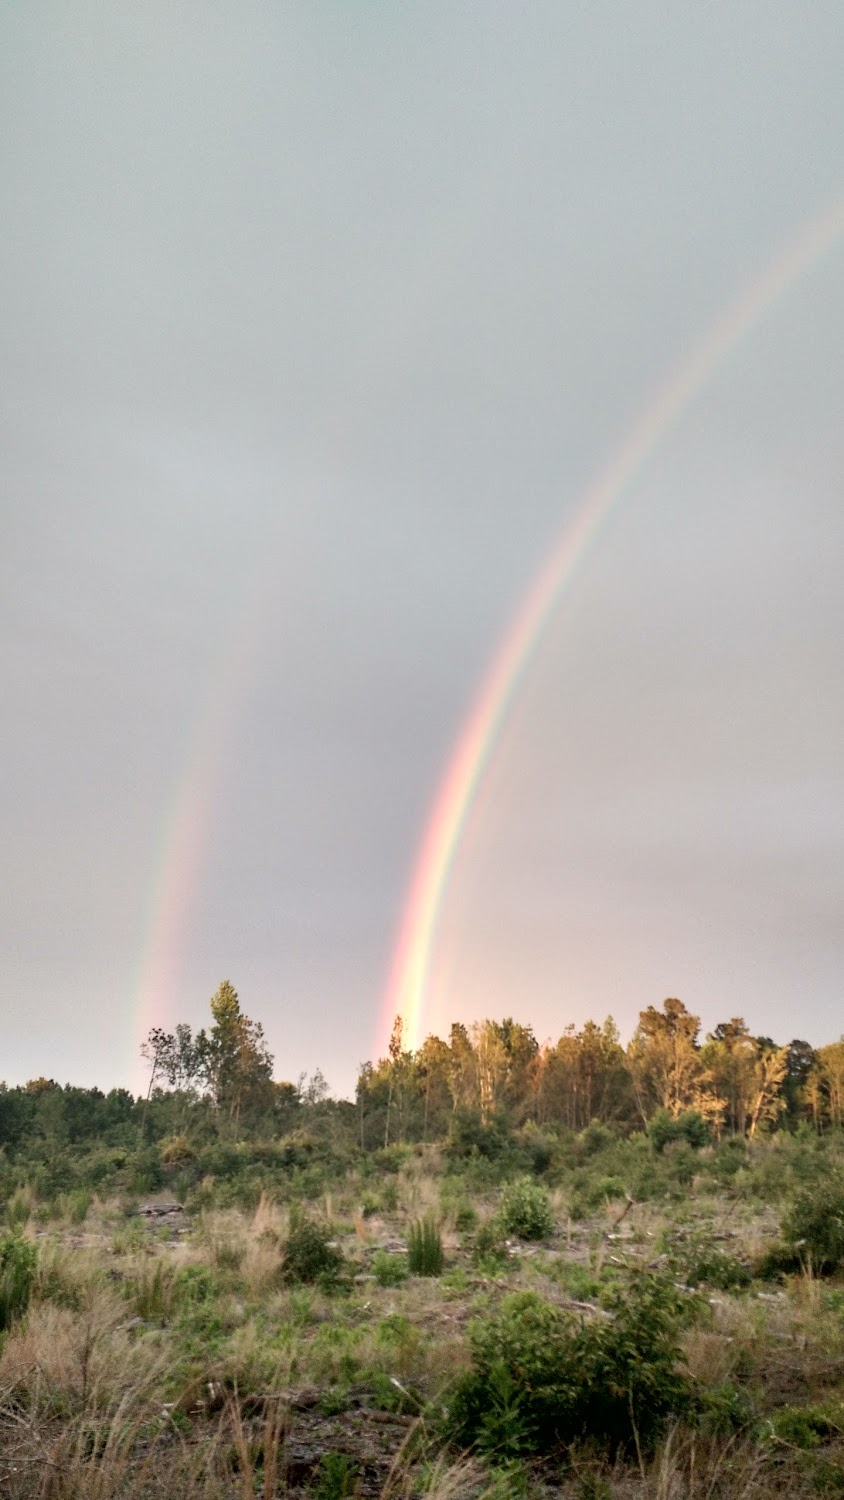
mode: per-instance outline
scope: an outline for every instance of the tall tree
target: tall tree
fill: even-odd
[[[672,997],[664,1000],[662,1012],[651,1006],[640,1013],[638,1026],[628,1050],[628,1058],[640,1111],[645,1125],[657,1108],[662,1108],[675,1118],[686,1110],[697,1109],[708,1118],[718,1118],[724,1105],[714,1092],[711,1075],[703,1066],[697,1041],[700,1023],[699,1018],[691,1014],[679,999]]]
[[[201,1033],[197,1040],[202,1059],[203,1073],[218,1111],[226,1116],[237,1133],[244,1107],[258,1105],[264,1096],[268,1097],[272,1075],[273,1059],[266,1045],[261,1024],[253,1021],[242,1012],[237,993],[229,981],[224,980],[209,1003],[213,1022],[207,1035]]]
[[[817,1052],[817,1065],[828,1118],[832,1126],[839,1127],[844,1123],[844,1036],[838,1041],[822,1047]]]
[[[759,1125],[765,1122],[775,1123],[785,1107],[783,1085],[788,1073],[789,1047],[776,1048],[760,1046],[755,1072],[754,1096],[748,1133],[750,1138],[754,1136]]]
[[[475,1109],[479,1107],[477,1064],[472,1043],[466,1027],[461,1023],[453,1023],[450,1029],[449,1046],[450,1057],[448,1076],[449,1087],[452,1097],[453,1110],[464,1109]]]
[[[717,1025],[701,1050],[701,1059],[704,1067],[711,1073],[717,1094],[724,1099],[726,1125],[730,1134],[742,1136],[746,1134],[756,1094],[757,1064],[760,1050],[758,1042],[750,1033],[743,1018],[735,1017]]]

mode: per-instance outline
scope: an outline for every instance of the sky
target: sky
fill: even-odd
[[[352,1091],[359,1063],[383,1050],[397,948],[424,839],[473,701],[547,559],[641,414],[777,255],[844,193],[844,28],[837,0],[707,7],[642,0],[439,3],[32,3],[0,10],[0,634],[2,1077],[141,1088],[140,1041],[152,1025],[206,1024],[210,994],[229,977],[246,1012],[263,1023],[280,1079],[321,1068],[335,1091]],[[728,350],[624,485],[565,584],[514,689],[459,829],[427,951],[419,1033],[491,1015],[530,1021],[541,1040],[609,1012],[629,1037],[641,1008],[678,994],[708,1028],[736,1014],[762,1034],[827,1043],[844,1032],[844,696],[842,690],[844,511],[844,232],[832,237]]]

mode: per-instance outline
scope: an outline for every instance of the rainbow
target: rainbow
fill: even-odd
[[[193,723],[183,771],[158,830],[154,876],[144,928],[146,935],[135,988],[136,1010],[131,1066],[136,1072],[138,1047],[153,1025],[167,1025],[172,1019],[172,1003],[181,986],[184,936],[189,924],[207,850],[208,834],[231,737],[231,724],[247,694],[252,674],[249,669],[257,656],[276,585],[276,547],[266,546],[244,589],[242,598],[232,611],[236,622],[201,697],[198,716]],[[209,985],[209,998],[219,980],[217,975]]]
[[[421,1040],[431,951],[455,856],[503,725],[523,677],[566,588],[629,483],[738,343],[789,289],[832,246],[844,230],[844,200],[838,199],[812,218],[731,305],[673,373],[630,428],[613,458],[581,499],[548,558],[537,574],[488,668],[443,775],[421,843],[402,916],[379,1021],[376,1052],[383,1055],[394,1016],[403,1017],[405,1045],[415,1049]]]

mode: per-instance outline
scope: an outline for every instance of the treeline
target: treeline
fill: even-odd
[[[816,1049],[801,1039],[782,1045],[751,1033],[741,1017],[725,1021],[701,1039],[699,1019],[674,997],[642,1011],[632,1040],[624,1047],[612,1020],[567,1027],[556,1043],[539,1044],[531,1027],[511,1019],[452,1025],[447,1041],[430,1035],[416,1051],[404,1046],[402,1020],[396,1019],[386,1057],[360,1067],[354,1102],[332,1099],[321,1073],[294,1083],[273,1081],[273,1061],[260,1024],[245,1015],[233,985],[225,980],[210,1002],[210,1025],[196,1032],[182,1022],[171,1032],[154,1027],[142,1047],[150,1074],[145,1094],[74,1088],[40,1077],[17,1089],[0,1084],[0,1160],[41,1159],[46,1186],[59,1191],[73,1157],[84,1151],[99,1151],[105,1180],[122,1151],[136,1154],[142,1179],[144,1150],[158,1163],[176,1167],[204,1149],[262,1141],[301,1141],[305,1155],[319,1139],[346,1152],[364,1152],[420,1142],[447,1142],[461,1154],[492,1152],[499,1136],[528,1125],[578,1133],[596,1122],[626,1136],[643,1130],[661,1143],[683,1138],[698,1146],[725,1136],[747,1138],[807,1123],[818,1132],[844,1124],[844,1040]],[[90,1161],[85,1180],[95,1186],[97,1165]]]
[[[511,1019],[452,1025],[448,1042],[431,1035],[416,1052],[404,1048],[401,1018],[396,1018],[387,1057],[363,1068],[357,1085],[362,1144],[441,1139],[453,1132],[455,1119],[474,1118],[484,1130],[504,1115],[511,1124],[559,1125],[579,1132],[595,1121],[628,1132],[654,1129],[667,1139],[687,1135],[696,1144],[725,1135],[752,1138],[763,1130],[794,1129],[804,1120],[820,1131],[844,1119],[844,1040],[818,1049],[797,1038],[784,1045],[752,1034],[741,1017],[722,1022],[702,1040],[699,1020],[676,998],[668,998],[661,1006],[644,1009],[629,1045],[624,1048],[613,1020],[567,1027],[557,1042],[540,1045],[531,1028]]]

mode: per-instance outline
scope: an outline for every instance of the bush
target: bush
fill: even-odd
[[[603,1176],[593,1177],[584,1169],[575,1174],[572,1185],[573,1190],[570,1205],[570,1214],[573,1219],[583,1219],[600,1209],[604,1209],[609,1201],[622,1199],[625,1195],[624,1183],[618,1176]]]
[[[509,1123],[502,1115],[494,1116],[485,1122],[478,1110],[460,1109],[453,1114],[446,1150],[447,1156],[454,1162],[479,1157],[489,1160],[499,1160],[511,1147],[513,1139]]]
[[[330,1241],[329,1232],[326,1228],[304,1218],[292,1226],[284,1246],[281,1270],[281,1279],[288,1283],[334,1282],[339,1278],[344,1262],[342,1254]]]
[[[665,1243],[668,1260],[672,1273],[688,1286],[696,1288],[703,1284],[721,1291],[736,1290],[748,1287],[753,1279],[750,1265],[735,1256],[723,1250],[710,1235],[702,1232],[683,1237],[678,1234],[668,1236]]]
[[[36,1246],[17,1233],[0,1236],[0,1331],[8,1329],[15,1318],[24,1313],[29,1303],[33,1283],[37,1272],[38,1254]]]
[[[444,1266],[444,1256],[441,1233],[436,1223],[430,1217],[411,1224],[408,1239],[408,1268],[411,1275],[435,1277],[442,1273]]]
[[[541,1185],[530,1178],[524,1176],[506,1187],[503,1192],[500,1213],[502,1224],[506,1232],[531,1241],[547,1238],[553,1233],[554,1225],[548,1193]]]
[[[711,1143],[711,1132],[708,1123],[698,1111],[692,1110],[684,1111],[674,1118],[667,1109],[661,1108],[653,1116],[648,1127],[648,1134],[656,1151],[661,1152],[667,1144],[679,1141],[684,1141],[693,1148],[698,1149]]]
[[[474,1263],[482,1269],[494,1271],[499,1269],[509,1261],[509,1255],[503,1227],[498,1219],[492,1219],[477,1230],[474,1239],[472,1255]]]
[[[446,1436],[466,1449],[473,1444],[489,1456],[502,1459],[549,1452],[561,1445],[587,1440],[612,1455],[651,1448],[670,1417],[688,1414],[694,1407],[687,1379],[677,1373],[680,1302],[672,1284],[643,1273],[625,1293],[613,1292],[608,1317],[587,1323],[527,1291],[507,1296],[495,1316],[470,1328],[473,1367],[458,1383],[446,1414]]]
[[[372,1266],[373,1274],[378,1285],[384,1287],[394,1287],[402,1284],[408,1277],[408,1265],[404,1256],[397,1254],[392,1254],[382,1250],[377,1250],[374,1256]]]
[[[783,1221],[783,1237],[804,1263],[820,1274],[828,1274],[836,1269],[844,1258],[844,1183],[838,1177],[825,1182],[821,1181],[797,1195]]]

